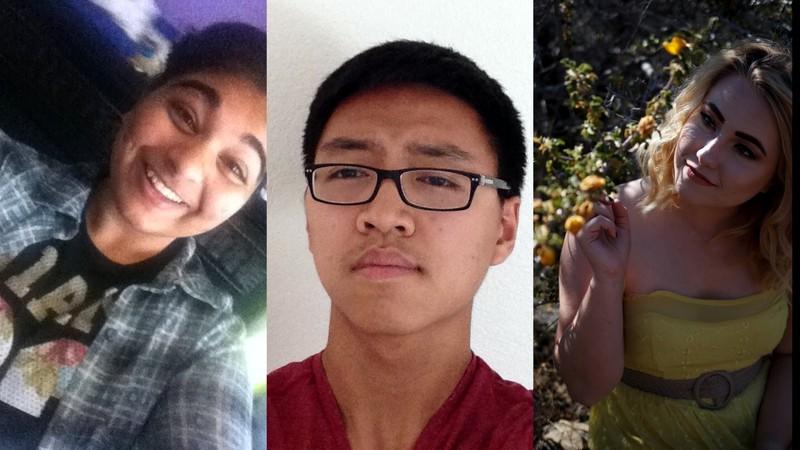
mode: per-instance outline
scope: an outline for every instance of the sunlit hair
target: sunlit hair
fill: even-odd
[[[768,103],[778,130],[780,155],[774,178],[767,192],[758,195],[741,206],[743,223],[714,237],[742,237],[750,247],[753,262],[763,277],[762,281],[769,286],[786,291],[791,295],[792,208],[792,74],[790,53],[775,44],[760,40],[745,42],[720,52],[696,69],[686,84],[681,88],[672,108],[666,115],[663,125],[659,128],[660,138],[638,153],[639,162],[648,192],[639,204],[645,212],[659,208],[676,207],[674,160],[680,131],[695,110],[702,105],[703,100],[713,85],[726,76],[733,74],[743,76]]]

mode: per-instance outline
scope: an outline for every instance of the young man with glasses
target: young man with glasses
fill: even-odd
[[[533,448],[533,402],[531,393],[518,384],[503,380],[469,349],[472,300],[489,267],[502,262],[513,249],[519,215],[520,193],[526,160],[524,138],[517,111],[498,83],[465,57],[453,50],[421,42],[395,41],[369,49],[346,62],[322,83],[310,108],[303,144],[308,189],[305,199],[309,243],[320,279],[332,301],[328,345],[320,354],[276,370],[268,376],[268,444],[270,448],[358,449]]]

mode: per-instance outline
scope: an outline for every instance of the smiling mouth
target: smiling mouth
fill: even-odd
[[[689,177],[701,182],[702,184],[706,184],[710,186],[716,187],[717,185],[712,182],[696,169],[691,166],[690,164],[686,164],[689,171]]]
[[[188,206],[181,197],[166,185],[150,167],[146,167],[145,173],[147,179],[152,187],[166,199],[178,205]]]

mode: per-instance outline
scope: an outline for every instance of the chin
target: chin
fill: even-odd
[[[353,322],[356,327],[362,332],[371,335],[392,336],[399,337],[412,335],[417,333],[426,329],[430,324],[425,322],[421,323],[407,320],[397,320],[397,318],[388,319],[378,319],[374,316],[363,321]]]
[[[341,314],[351,326],[366,334],[398,337],[424,333],[429,330],[450,328],[456,321],[460,321],[460,311],[428,310],[408,299],[378,299],[372,298],[365,304],[351,304],[337,308]],[[466,323],[470,324],[468,318]]]
[[[170,227],[163,227],[155,226],[151,223],[131,223],[132,227],[136,231],[144,235],[162,238],[176,238],[181,236],[176,236],[174,232],[171,232]]]
[[[401,336],[413,334],[424,329],[433,322],[408,311],[409,304],[401,305],[397,304],[395,300],[388,300],[391,304],[382,301],[378,299],[369,299],[366,305],[360,302],[346,305],[332,305],[343,319],[352,327],[363,333],[370,335]],[[406,307],[397,308],[393,305]]]
[[[122,210],[121,214],[128,226],[134,231],[141,234],[163,238],[175,238],[180,236],[176,236],[174,231],[178,228],[176,224],[172,223],[165,223],[153,219],[150,215],[140,214],[136,211]]]

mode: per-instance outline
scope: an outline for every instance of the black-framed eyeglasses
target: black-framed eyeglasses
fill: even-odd
[[[457,211],[469,208],[476,190],[480,186],[485,186],[500,190],[510,190],[509,185],[501,179],[479,174],[457,170],[434,168],[410,168],[395,170],[386,170],[355,164],[337,164],[317,164],[305,170],[306,177],[312,198],[323,203],[339,205],[357,205],[371,202],[376,196],[384,179],[392,179],[403,202],[415,208],[434,211]]]

